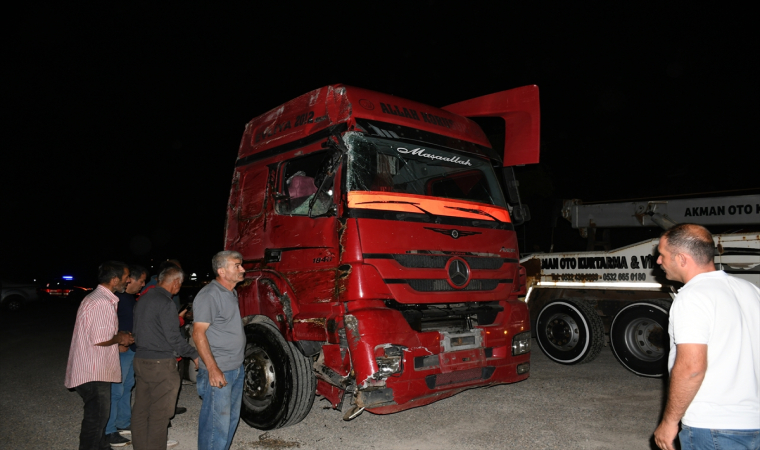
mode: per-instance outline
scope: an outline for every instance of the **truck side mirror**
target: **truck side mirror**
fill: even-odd
[[[520,225],[530,220],[530,212],[528,206],[521,203],[518,187],[519,183],[514,174],[514,171],[512,167],[503,167],[503,173],[506,185],[506,193],[508,197],[508,202],[510,206],[510,213],[513,225]]]
[[[512,221],[513,225],[520,225],[530,220],[531,217],[529,209],[527,205],[514,205],[510,214]]]

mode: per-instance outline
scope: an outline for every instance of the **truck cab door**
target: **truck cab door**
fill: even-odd
[[[275,270],[284,276],[301,305],[335,301],[336,270],[339,265],[337,203],[339,184],[330,169],[336,156],[334,150],[321,150],[284,161],[277,166],[275,177],[274,210],[268,225],[268,244],[265,257],[266,266]]]

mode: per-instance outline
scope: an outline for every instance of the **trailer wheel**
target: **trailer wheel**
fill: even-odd
[[[604,327],[601,319],[593,308],[583,301],[569,300],[564,300],[551,302],[542,309],[537,318],[536,325],[537,340],[544,353],[550,358],[558,363],[570,365],[590,362],[599,354],[604,343]]]
[[[244,361],[245,377],[241,416],[248,425],[261,430],[270,430],[296,424],[305,418],[310,411],[314,401],[316,388],[316,380],[310,359],[301,354],[295,345],[285,340],[278,329],[271,324],[259,322],[246,327],[247,342]]]
[[[662,301],[652,301],[644,303],[635,303],[627,306],[617,313],[610,328],[610,340],[613,351],[617,358],[627,369],[641,376],[654,377],[662,377],[667,371],[668,352],[669,348],[668,331],[668,317],[669,303]]]

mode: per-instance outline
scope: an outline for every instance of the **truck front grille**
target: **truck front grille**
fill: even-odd
[[[364,254],[363,259],[393,259],[399,263],[402,267],[409,268],[443,269],[451,258],[458,255],[443,254],[417,253],[411,254]],[[471,269],[476,270],[497,270],[501,268],[504,263],[514,263],[518,262],[516,259],[486,256],[459,256],[467,262]]]
[[[453,256],[447,255],[415,254],[394,254],[393,257],[401,266],[408,268],[444,268],[449,260]],[[496,270],[500,269],[504,262],[504,258],[494,257],[480,257],[467,256],[463,257],[472,270]]]
[[[460,332],[469,330],[478,325],[489,325],[494,323],[499,312],[504,311],[504,307],[500,305],[498,301],[490,302],[473,302],[442,304],[402,304],[394,300],[385,300],[387,307],[400,311],[412,329],[419,332],[428,331],[441,331]]]
[[[410,287],[416,291],[425,292],[452,291],[455,290],[445,279],[412,279],[407,281]],[[476,279],[472,279],[469,283],[463,290],[468,291],[486,291],[496,289],[499,283],[499,280],[493,279],[486,279],[482,280]]]
[[[420,292],[432,292],[455,291],[461,290],[466,291],[488,291],[496,289],[500,283],[510,283],[513,281],[509,279],[500,280],[498,279],[472,279],[464,289],[455,289],[444,279],[385,279],[386,284],[408,284],[414,290]]]

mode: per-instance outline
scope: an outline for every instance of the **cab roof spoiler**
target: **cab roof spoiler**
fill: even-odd
[[[441,109],[466,117],[501,117],[505,122],[505,137],[503,163],[504,167],[538,163],[540,148],[540,112],[538,86],[530,85],[482,96],[442,107]]]

